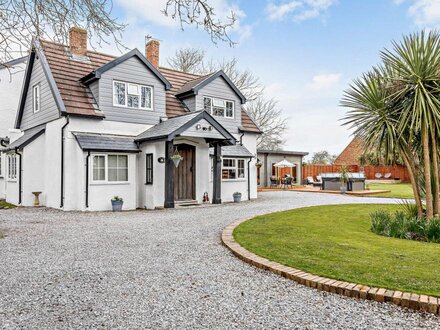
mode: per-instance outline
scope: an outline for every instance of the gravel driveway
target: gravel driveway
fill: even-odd
[[[234,221],[252,215],[316,204],[390,202],[386,199],[362,198],[325,194],[286,192],[261,193],[259,200],[238,204],[157,211],[136,211],[117,214],[104,212],[94,213],[63,212],[49,209],[20,209],[0,211],[0,230],[6,232],[7,237],[0,240],[0,328],[64,328],[204,328],[246,328],[379,329],[390,328],[395,329],[440,328],[440,318],[407,311],[393,305],[356,300],[322,292],[302,286],[271,273],[260,270],[240,261],[221,245],[220,235],[223,228]]]

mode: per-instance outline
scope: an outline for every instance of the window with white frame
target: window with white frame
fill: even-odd
[[[128,182],[128,155],[113,155],[92,155],[92,182]]]
[[[8,174],[7,176],[9,180],[16,180],[17,176],[17,159],[16,154],[11,154],[9,155],[8,156]]]
[[[229,100],[225,100],[217,98],[208,97],[204,97],[204,110],[208,112],[213,116],[229,118],[234,118],[234,102]]]
[[[33,112],[35,113],[39,112],[41,107],[40,103],[40,85],[38,84],[33,86],[32,101],[33,99]]]
[[[118,106],[139,109],[153,110],[153,87],[149,86],[142,85],[117,81],[113,81],[113,105]]]
[[[223,160],[222,167],[222,178],[223,180],[227,180],[244,179],[245,177],[245,160],[243,159],[224,158]]]

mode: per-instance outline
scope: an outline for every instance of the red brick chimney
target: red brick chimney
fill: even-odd
[[[69,31],[69,46],[71,53],[79,55],[86,55],[87,53],[87,31],[84,29],[77,27],[72,27]]]
[[[157,68],[158,66],[159,68],[159,58],[160,42],[156,39],[151,39],[146,43],[145,47],[145,51],[146,57],[151,64]]]

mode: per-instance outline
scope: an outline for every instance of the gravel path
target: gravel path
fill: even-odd
[[[0,230],[6,232],[7,237],[0,240],[0,327],[9,329],[20,328],[62,329],[71,328],[201,328],[205,329],[220,328],[236,329],[243,328],[354,329],[393,329],[440,328],[440,318],[407,311],[393,305],[356,300],[322,292],[302,286],[274,274],[257,269],[235,258],[219,241],[222,228],[236,220],[253,215],[286,209],[320,204],[386,202],[391,200],[323,194],[288,192],[261,193],[259,200],[239,204],[158,211],[135,211],[118,214],[63,212],[47,209],[21,209],[0,211]]]

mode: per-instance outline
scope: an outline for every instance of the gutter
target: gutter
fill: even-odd
[[[69,117],[67,114],[66,119],[66,123],[62,126],[61,131],[61,183],[60,202],[60,208],[64,208],[64,147],[65,133],[65,129],[69,123],[70,122]]]
[[[19,200],[18,204],[21,205],[22,203],[22,154],[18,152],[18,148],[15,148],[14,150],[15,154],[19,156]]]

